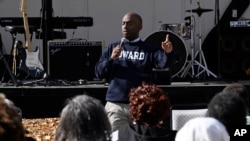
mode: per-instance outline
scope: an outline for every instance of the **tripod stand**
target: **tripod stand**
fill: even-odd
[[[213,75],[212,76],[216,78],[218,77],[208,69],[204,55],[202,49],[201,50],[202,45],[202,41],[201,24],[201,14],[204,12],[208,12],[213,10],[209,9],[203,9],[201,8],[199,2],[198,4],[198,8],[196,9],[186,10],[186,12],[194,12],[198,14],[198,18],[199,18],[198,22],[199,28],[199,32],[198,36],[199,40],[199,47],[197,51],[195,52],[193,44],[192,30],[191,33],[191,58],[188,63],[186,67],[181,75],[182,78],[187,76],[186,75],[189,73],[190,68],[191,70],[191,77],[193,78],[195,77],[200,78],[200,74],[201,75],[206,72],[207,76]],[[197,74],[195,74],[195,70],[194,69],[196,64],[197,68]]]
[[[198,35],[199,39],[199,47],[197,52],[196,53],[194,58],[198,58],[198,62],[197,60],[194,60],[195,65],[199,66],[198,67],[197,74],[194,76],[196,77],[200,78],[198,77],[204,72],[208,73],[207,74],[207,76],[213,75],[212,76],[216,78],[218,77],[208,69],[204,55],[204,54],[201,47],[202,47],[202,40],[201,25],[201,15],[202,14],[198,15],[199,19],[199,37]]]

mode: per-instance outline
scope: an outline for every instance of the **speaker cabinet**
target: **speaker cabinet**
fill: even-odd
[[[211,32],[210,36],[207,37],[203,44],[203,51],[205,55],[207,63],[208,66],[210,70],[221,75],[222,79],[245,80],[245,79],[249,80],[250,78],[250,28],[248,27],[231,27],[221,30],[221,32],[219,36],[217,32]]]
[[[101,56],[103,43],[102,41],[97,41],[75,40],[50,40],[52,41],[48,41],[47,64],[47,71],[50,79],[61,79],[71,81],[77,81],[81,79],[90,81],[95,80],[95,65]]]
[[[221,58],[221,73],[224,78],[239,79],[249,79],[250,73],[249,75],[250,65],[250,35],[242,34],[236,34],[237,36],[230,34],[232,35],[226,35],[222,37],[221,46],[221,54],[220,52]]]

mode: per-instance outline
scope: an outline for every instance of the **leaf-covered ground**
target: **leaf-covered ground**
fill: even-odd
[[[40,118],[36,119],[22,119],[23,124],[27,132],[26,135],[27,137],[31,137],[35,139],[37,141],[53,141],[55,136],[55,132],[59,122],[59,118]]]

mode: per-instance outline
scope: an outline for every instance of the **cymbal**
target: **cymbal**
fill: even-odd
[[[202,16],[200,15],[205,12],[210,12],[214,10],[212,9],[205,9],[198,7],[197,9],[187,10],[185,11],[187,12],[191,12],[191,11],[198,14],[198,16]]]

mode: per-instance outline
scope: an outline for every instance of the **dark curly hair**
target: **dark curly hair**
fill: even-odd
[[[143,123],[149,126],[154,127],[159,126],[159,122],[160,123],[164,121],[169,117],[170,109],[170,101],[166,92],[165,92],[154,84],[150,84],[142,83],[142,85],[137,87],[138,88],[132,88],[130,91],[129,96],[130,104],[129,102],[130,110],[130,116],[133,122],[139,123]]]
[[[6,101],[6,98],[4,94],[0,93],[0,140],[7,141],[24,141],[25,137],[25,130],[20,119],[20,117],[15,109],[9,105],[8,104]]]

